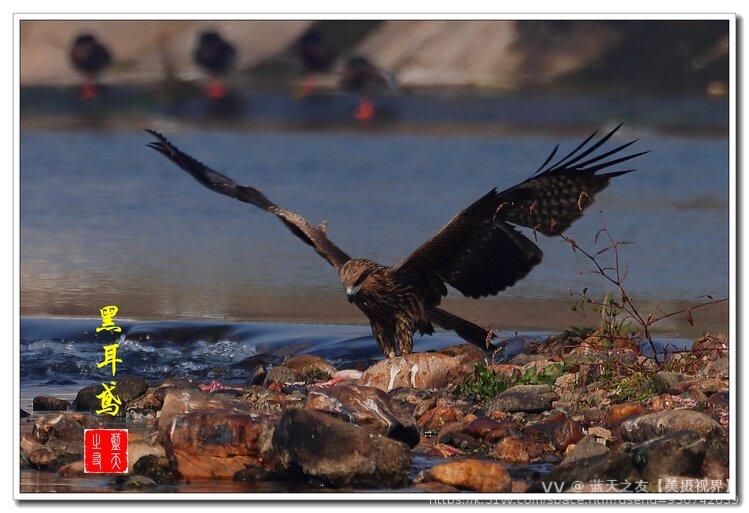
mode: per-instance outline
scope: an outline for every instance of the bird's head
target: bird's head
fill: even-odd
[[[340,271],[340,276],[341,282],[344,288],[349,302],[353,302],[355,298],[365,284],[367,280],[370,276],[373,268],[368,264],[371,262],[364,260],[355,260],[357,259],[346,262]]]

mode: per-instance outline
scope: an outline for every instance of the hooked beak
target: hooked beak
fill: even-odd
[[[348,298],[349,303],[353,303],[354,298],[358,292],[360,287],[347,287],[346,290],[347,300]]]

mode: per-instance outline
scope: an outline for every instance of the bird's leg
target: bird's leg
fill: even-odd
[[[372,327],[373,334],[380,348],[387,359],[394,358],[396,355],[393,342],[392,332],[389,332],[378,326],[373,324]]]
[[[205,93],[208,98],[215,99],[220,99],[226,96],[226,87],[218,79],[210,78],[206,86]]]
[[[369,121],[374,117],[375,111],[375,105],[372,99],[367,96],[361,96],[355,115],[355,119],[360,122]]]
[[[400,319],[396,325],[396,338],[401,355],[406,355],[412,353],[414,328],[412,322],[406,319],[406,320]]]
[[[300,89],[299,98],[304,98],[311,95],[315,92],[316,86],[316,75],[313,73],[309,73],[304,79],[301,85]]]
[[[87,77],[82,84],[81,89],[81,95],[83,100],[89,100],[95,98],[98,94],[98,88],[96,82],[93,78]]]

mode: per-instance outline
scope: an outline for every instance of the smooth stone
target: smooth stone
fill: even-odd
[[[65,411],[70,407],[70,402],[65,400],[49,396],[38,396],[33,399],[33,411]]]
[[[485,412],[487,415],[496,411],[500,411],[512,413],[517,412],[541,412],[552,408],[552,403],[558,399],[557,394],[553,392],[548,385],[518,385],[504,391],[493,398],[485,405]]]
[[[648,414],[623,422],[620,427],[622,439],[633,442],[640,442],[666,434],[684,430],[690,430],[698,432],[701,436],[706,436],[715,431],[721,431],[720,424],[703,413],[691,410],[666,410]]]
[[[407,474],[411,467],[410,450],[405,444],[377,434],[325,413],[306,409],[287,408],[283,413],[272,438],[273,456],[276,470],[291,475],[321,481],[332,486],[350,486],[383,488],[401,486],[406,482]]]
[[[214,410],[230,410],[237,413],[249,413],[251,409],[250,405],[243,401],[227,398],[212,394],[205,393],[194,389],[170,389],[165,395],[160,415],[158,419],[157,424],[159,431],[163,433],[171,429],[174,419],[179,415],[194,412],[204,412]]]
[[[350,422],[406,444],[413,448],[419,441],[419,431],[412,414],[402,407],[379,388],[360,385],[336,385],[324,388],[312,387],[309,391],[305,404],[306,408],[330,413],[338,415]]]
[[[609,449],[604,445],[596,440],[595,436],[588,435],[575,445],[565,456],[562,465],[566,465],[576,461],[602,455],[608,453]]]
[[[319,381],[328,381],[335,375],[336,369],[322,357],[311,355],[298,355],[290,358],[283,364],[290,369],[305,382],[309,383]]]
[[[460,361],[456,358],[438,353],[413,353],[408,355],[383,360],[375,364],[365,371],[360,383],[367,386],[374,386],[387,392],[399,387],[409,387],[419,389],[429,389],[442,388],[450,384],[451,372],[460,365]]]
[[[441,483],[463,489],[486,493],[497,493],[510,492],[512,488],[512,480],[502,464],[481,460],[467,459],[438,464],[429,470],[429,477]]]

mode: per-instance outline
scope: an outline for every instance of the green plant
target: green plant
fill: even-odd
[[[565,373],[566,368],[564,363],[556,362],[539,369],[533,366],[527,369],[522,373],[516,372],[511,375],[495,372],[482,363],[476,364],[473,374],[457,387],[455,393],[460,397],[484,400],[489,399],[506,390],[516,385],[523,385],[542,384],[553,385],[558,377]]]

